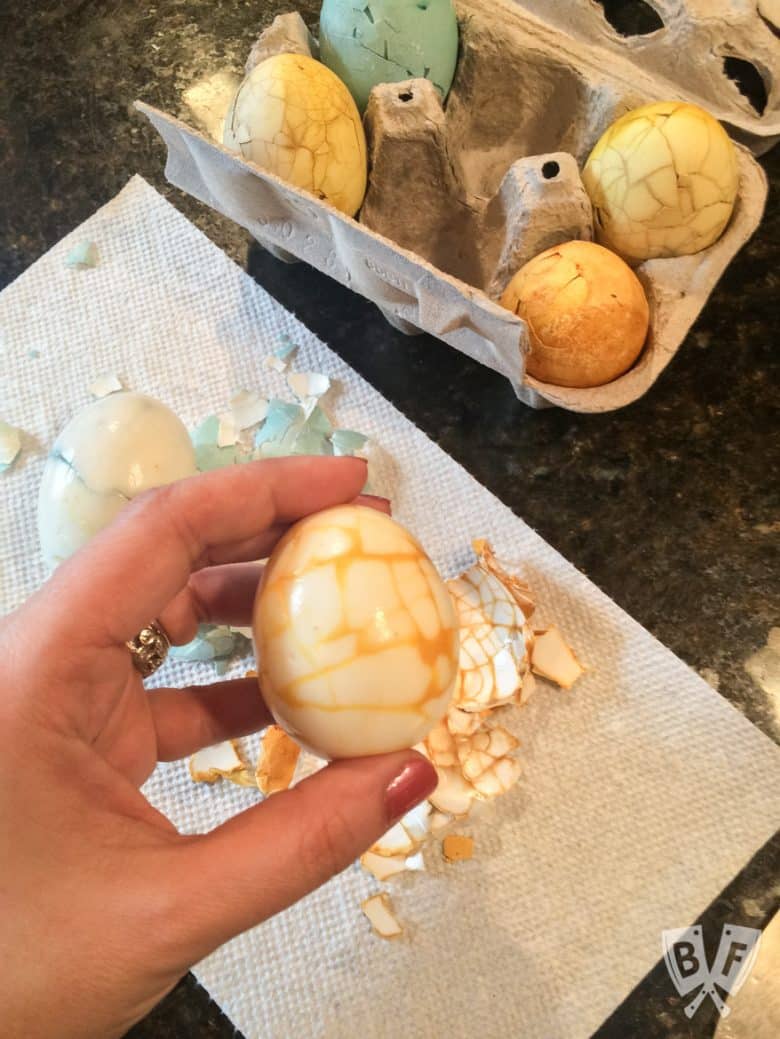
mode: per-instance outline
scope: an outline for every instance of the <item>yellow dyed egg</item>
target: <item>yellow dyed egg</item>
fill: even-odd
[[[383,513],[361,506],[342,506],[320,512],[297,523],[280,541],[267,564],[254,606],[253,627],[261,692],[277,722],[304,746],[327,758],[363,756],[408,748],[421,741],[443,716],[451,699],[458,671],[459,641],[456,611],[447,588],[418,542],[402,527]]]
[[[597,143],[587,161],[581,177],[593,204],[598,241],[631,261],[641,261],[656,257],[672,257],[695,253],[716,242],[731,218],[738,187],[738,171],[735,147],[718,121],[698,106],[681,102],[658,102],[632,110],[612,124]]]
[[[361,117],[347,88],[331,70],[311,57],[295,54],[280,54],[263,60],[247,75],[238,90],[225,119],[224,138],[225,146],[283,179],[327,201],[347,215],[354,215],[361,206],[367,186],[367,148]]]

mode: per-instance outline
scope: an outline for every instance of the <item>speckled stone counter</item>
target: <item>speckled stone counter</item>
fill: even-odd
[[[675,360],[644,399],[623,411],[596,417],[551,410],[535,413],[516,401],[508,383],[429,337],[406,338],[389,327],[374,306],[304,266],[286,267],[249,243],[245,233],[164,183],[164,146],[131,106],[137,96],[176,113],[182,91],[197,77],[224,67],[238,68],[259,30],[290,5],[262,0],[163,0],[145,6],[123,0],[44,0],[33,5],[3,5],[0,22],[4,47],[3,90],[0,101],[0,286],[8,282],[139,172],[468,470],[774,739],[780,738],[780,703],[744,669],[779,619],[778,567],[780,439],[778,417],[778,271],[780,148],[762,160],[772,183],[768,212],[760,231],[732,265]],[[598,1032],[600,1039],[711,1036],[718,1017],[711,1003],[688,1022],[662,965],[658,966]],[[780,902],[780,839],[764,848],[703,917],[705,938],[716,944],[723,922],[763,925]],[[131,1034],[135,1038],[233,1036],[234,1030],[190,976]],[[320,3],[304,0],[295,5],[313,25]]]

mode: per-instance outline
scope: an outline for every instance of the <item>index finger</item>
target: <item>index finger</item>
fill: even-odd
[[[159,614],[187,582],[192,571],[208,564],[225,546],[236,545],[235,561],[255,557],[257,538],[270,528],[292,522],[323,509],[354,500],[366,480],[366,462],[359,458],[291,457],[239,464],[168,485],[142,495],[121,511],[116,520],[57,570],[50,583],[51,592],[67,603],[67,615],[81,632],[111,643],[127,641]]]

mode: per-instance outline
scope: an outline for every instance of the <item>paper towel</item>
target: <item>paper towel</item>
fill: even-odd
[[[415,530],[444,574],[451,575],[470,562],[470,538],[487,535],[500,554],[518,563],[541,603],[541,615],[557,621],[590,671],[570,694],[544,687],[513,716],[525,770],[518,788],[464,827],[476,837],[475,859],[456,867],[444,865],[435,849],[428,854],[428,873],[404,876],[390,888],[407,937],[390,945],[371,935],[358,903],[378,886],[358,865],[277,918],[231,942],[196,967],[196,974],[247,1037],[374,1037],[584,1037],[592,1032],[659,958],[661,929],[690,924],[771,834],[780,819],[780,750],[463,470],[282,308],[143,181],[136,177],[116,198],[39,261],[0,296],[0,416],[26,431],[24,455],[0,480],[4,504],[0,521],[1,606],[7,611],[23,600],[45,576],[35,538],[35,503],[45,452],[68,417],[88,399],[87,385],[100,373],[117,372],[129,386],[166,400],[191,425],[224,405],[238,388],[285,394],[283,378],[263,367],[262,358],[285,332],[301,345],[296,366],[326,372],[338,385],[329,406],[341,426],[362,430],[378,444],[377,488],[392,494],[396,516]],[[194,786],[182,762],[159,767],[145,789],[150,799],[184,831],[208,830],[258,796],[245,788]],[[66,270],[64,259],[75,243],[96,241],[101,263],[93,270]],[[214,675],[204,666],[175,664],[160,672],[160,682]]]

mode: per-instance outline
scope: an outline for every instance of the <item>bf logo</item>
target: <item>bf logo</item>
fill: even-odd
[[[707,996],[711,997],[721,1015],[727,1016],[730,1012],[717,988],[728,994],[736,993],[750,974],[757,955],[761,933],[756,929],[727,924],[723,928],[719,945],[712,966],[707,965],[701,926],[662,931],[663,953],[667,968],[678,993],[684,997],[696,991],[694,998],[683,1008],[687,1017],[691,1019]]]

